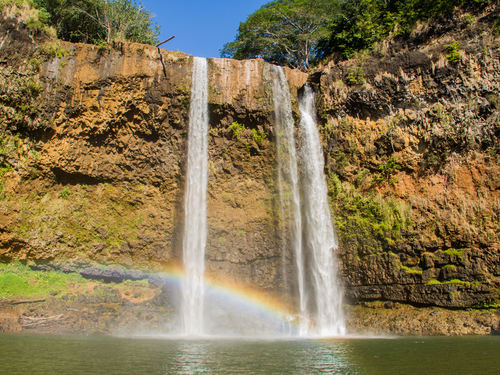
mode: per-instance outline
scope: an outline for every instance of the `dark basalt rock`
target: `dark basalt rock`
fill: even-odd
[[[125,274],[125,278],[129,280],[142,280],[148,277],[141,271],[135,270],[127,270]]]
[[[126,278],[126,274],[124,268],[117,265],[113,265],[105,268],[94,266],[88,267],[84,269],[79,272],[83,277],[90,279],[94,279],[106,281],[110,282],[111,281],[118,282],[122,281]]]

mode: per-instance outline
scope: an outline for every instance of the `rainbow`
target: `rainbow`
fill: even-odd
[[[233,281],[210,277],[205,277],[205,293],[207,297],[207,301],[217,301],[243,311],[248,315],[259,316],[261,320],[266,321],[270,324],[286,326],[288,330],[292,330],[296,328],[295,316],[292,308],[284,302],[280,296],[273,293],[263,291],[253,287],[239,285]],[[176,265],[169,265],[155,274],[161,278],[163,283],[167,288],[178,289],[180,290],[184,275],[182,268]]]

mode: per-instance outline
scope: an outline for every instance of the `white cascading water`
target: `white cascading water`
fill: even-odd
[[[183,257],[185,277],[182,287],[182,333],[186,335],[203,335],[204,275],[204,260],[207,230],[206,219],[206,195],[208,175],[208,88],[207,59],[194,57],[192,79],[192,90],[190,106],[190,114],[188,144],[188,159],[185,198],[185,225],[183,241]]]
[[[307,226],[306,234],[307,247],[312,256],[310,263],[313,284],[316,304],[316,331],[321,336],[335,336],[344,335],[346,331],[342,309],[342,289],[339,285],[337,277],[337,267],[335,256],[338,245],[327,197],[327,186],[324,174],[324,161],[322,148],[314,112],[314,91],[306,85],[303,93],[299,99],[299,108],[301,115],[300,127],[303,139],[303,144],[301,150],[301,158],[304,168],[304,193],[305,215]]]
[[[296,263],[299,294],[299,335],[303,336],[308,334],[309,319],[307,308],[307,296],[305,286],[305,275],[304,258],[302,248],[302,222],[300,204],[300,198],[294,132],[294,123],[291,106],[291,102],[287,80],[281,67],[271,65],[270,70],[272,81],[273,97],[275,113],[275,119],[277,138],[276,142],[278,161],[278,180],[282,218],[291,222],[286,224],[291,228],[292,242]]]

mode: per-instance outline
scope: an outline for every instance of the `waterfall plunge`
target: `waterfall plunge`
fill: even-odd
[[[292,245],[295,257],[298,283],[300,324],[299,336],[312,335],[310,320],[314,320],[315,332],[321,336],[333,336],[342,335],[346,333],[342,311],[342,292],[337,283],[335,256],[337,242],[328,206],[326,182],[323,173],[324,164],[317,126],[314,117],[314,92],[307,86],[300,100],[299,107],[302,117],[300,125],[305,140],[300,154],[304,167],[304,202],[307,247],[310,252],[307,271],[303,247],[301,205],[294,134],[294,124],[287,81],[281,67],[271,66],[270,73],[272,78],[277,134],[277,150],[279,167],[278,176],[282,217],[291,229]],[[208,88],[207,59],[194,57],[188,143],[188,168],[186,182],[185,205],[185,227],[183,243],[183,254],[185,277],[182,287],[182,333],[186,335],[200,335],[204,334],[203,321],[205,292],[204,287],[204,258],[207,231],[206,220],[206,202],[208,147]],[[312,314],[309,310],[311,301],[315,301],[315,319],[311,319]],[[306,288],[306,274],[311,274],[312,288]],[[315,295],[308,295],[313,290]]]
[[[207,169],[208,153],[208,90],[207,59],[194,57],[188,142],[188,163],[185,198],[185,225],[183,241],[183,257],[185,276],[182,288],[182,333],[186,335],[203,335],[204,274],[204,256],[206,244],[207,227],[206,222],[206,196],[208,173]]]
[[[314,94],[311,88],[306,86],[299,102],[301,117],[300,127],[303,135],[303,145],[301,150],[304,178],[303,184],[305,221],[302,221],[300,192],[294,134],[294,123],[288,86],[283,70],[277,66],[271,66],[270,71],[272,80],[276,127],[277,133],[278,181],[280,197],[281,214],[286,227],[290,228],[292,246],[295,258],[298,285],[299,305],[299,336],[308,336],[314,334],[321,336],[338,336],[346,333],[342,310],[342,291],[338,284],[335,251],[338,246],[327,199],[327,188],[325,179],[323,154],[316,122],[314,118]],[[307,258],[303,246],[304,239],[308,251]],[[305,238],[301,235],[305,227]],[[309,278],[312,285],[306,285]]]
[[[342,290],[338,284],[335,254],[338,244],[327,199],[327,186],[324,174],[324,162],[322,149],[314,113],[314,91],[306,85],[303,93],[299,99],[299,108],[301,115],[300,127],[303,139],[303,145],[301,149],[301,158],[304,168],[304,201],[307,247],[312,257],[310,265],[316,304],[316,331],[321,336],[338,336],[346,333],[342,309]]]
[[[277,138],[276,142],[278,161],[278,181],[280,201],[281,215],[286,224],[281,227],[291,229],[292,245],[296,262],[299,300],[299,335],[303,336],[308,333],[308,325],[307,296],[305,288],[305,281],[304,258],[302,248],[302,225],[300,196],[298,178],[297,163],[294,134],[294,123],[288,86],[286,78],[281,67],[277,66],[270,66],[272,84]]]

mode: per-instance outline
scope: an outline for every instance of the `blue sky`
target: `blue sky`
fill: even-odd
[[[244,22],[248,16],[270,0],[142,0],[142,5],[147,5],[147,9],[157,17],[152,20],[161,26],[161,42],[175,34],[174,39],[160,47],[169,50],[176,50],[200,57],[220,57],[219,51],[225,43],[234,40],[240,22]]]

